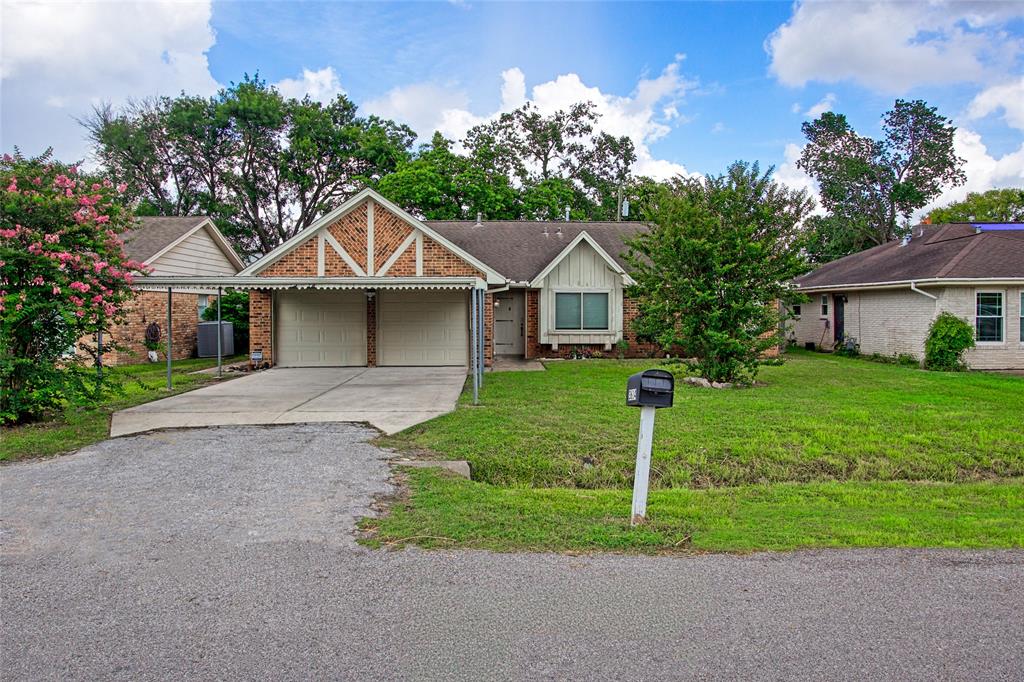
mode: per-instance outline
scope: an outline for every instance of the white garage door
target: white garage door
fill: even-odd
[[[379,292],[378,315],[378,365],[407,366],[464,366],[468,364],[468,326],[467,317],[468,295],[462,291],[385,291]]]
[[[284,367],[338,366],[366,366],[366,296],[360,291],[285,291],[279,293],[277,299],[277,365]]]

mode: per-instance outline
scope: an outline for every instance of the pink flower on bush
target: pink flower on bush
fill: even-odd
[[[52,293],[53,295],[57,295],[61,294],[61,290],[62,291],[60,287],[55,285],[52,289]]]
[[[69,296],[69,300],[78,307],[82,307],[84,304],[84,300],[76,296]]]
[[[89,291],[90,287],[89,285],[79,281],[74,281],[69,286],[70,288],[80,292],[84,293]]]
[[[119,193],[123,193],[125,192],[127,188],[127,184],[125,183],[119,183],[116,188]]]
[[[47,243],[55,244],[55,243],[59,242],[60,238],[60,234],[47,234],[44,238]]]
[[[75,311],[75,315],[80,318],[84,316],[84,311],[80,310],[76,310],[78,311]]]
[[[6,191],[16,193],[18,192],[17,181],[17,177],[12,177],[11,181],[8,187]]]
[[[93,296],[91,300],[93,304],[98,304],[102,302],[103,301],[103,297],[104,296],[96,294],[98,295]]]
[[[44,283],[44,278],[41,276],[37,276],[32,280],[32,284],[38,286],[42,286]]]

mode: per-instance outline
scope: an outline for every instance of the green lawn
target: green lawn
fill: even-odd
[[[606,549],[635,551],[788,549],[798,547],[917,546],[1024,547],[1024,378],[976,373],[942,373],[794,351],[783,366],[763,367],[757,388],[719,391],[678,384],[675,407],[657,414],[648,525],[631,530],[627,522],[639,411],[624,407],[625,377],[659,361],[590,361],[549,363],[547,372],[488,374],[480,407],[472,407],[465,396],[457,411],[381,441],[404,452],[470,461],[474,482],[418,471],[409,473],[410,492],[385,519],[366,521],[374,542],[455,545],[501,549],[587,550]]]
[[[115,411],[193,389],[217,380],[215,376],[189,373],[216,365],[216,359],[205,359],[176,360],[173,364],[171,393],[166,390],[166,364],[160,363],[116,367],[105,370],[117,376],[123,389],[120,393],[90,408],[72,407],[50,420],[0,430],[0,461],[56,455],[72,451],[107,438],[111,413]],[[224,364],[242,359],[244,355],[225,359]]]

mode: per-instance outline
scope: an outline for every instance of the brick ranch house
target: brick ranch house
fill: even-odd
[[[908,239],[883,245],[832,262],[794,281],[797,290],[810,296],[810,302],[794,307],[786,332],[790,341],[802,346],[809,343],[828,348],[846,337],[856,342],[863,353],[891,356],[905,354],[923,360],[925,341],[930,323],[941,312],[948,311],[968,321],[975,330],[976,347],[965,354],[966,364],[975,369],[1024,369],[1024,223],[962,223],[916,226]]]
[[[250,351],[259,354],[261,364],[282,367],[339,366],[471,366],[475,290],[482,301],[484,363],[491,366],[495,354],[527,358],[565,356],[582,348],[613,354],[621,339],[628,343],[627,355],[649,354],[657,349],[639,344],[630,327],[637,308],[623,293],[631,281],[621,256],[627,240],[644,226],[634,223],[420,221],[372,190],[366,189],[233,277],[174,279],[177,286],[226,286],[250,291]]]
[[[124,250],[128,257],[150,267],[154,276],[231,276],[243,269],[244,265],[234,250],[208,217],[139,217],[138,227],[123,234]],[[146,326],[155,321],[160,326],[162,334],[166,334],[167,306],[167,289],[146,286],[143,278],[136,278],[137,296],[124,307],[125,323],[109,330],[109,334],[121,349],[104,352],[104,364],[119,365],[147,362],[147,351],[144,344]],[[173,359],[189,358],[195,354],[198,325],[206,306],[216,304],[217,288],[173,290],[172,303]]]

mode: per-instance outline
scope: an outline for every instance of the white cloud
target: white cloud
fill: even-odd
[[[88,147],[83,131],[73,120],[88,114],[92,106],[108,100],[116,105],[128,99],[161,94],[174,95],[182,90],[196,94],[212,94],[220,87],[210,72],[206,54],[216,40],[210,24],[211,8],[208,2],[183,3],[157,0],[143,3],[52,3],[4,2],[2,32],[3,53],[0,68],[3,92],[0,146],[7,151],[17,144],[25,154],[37,154],[52,145],[59,159],[72,160],[86,157]]]
[[[784,152],[784,162],[776,168],[775,180],[793,189],[806,190],[817,202],[819,196],[817,183],[806,173],[796,165],[802,152],[802,146],[794,143],[787,143]],[[819,200],[815,214],[824,214]]]
[[[833,106],[837,100],[835,93],[827,93],[820,101],[809,108],[804,114],[807,118],[816,119],[824,113],[832,110]]]
[[[966,115],[968,119],[976,119],[983,118],[998,110],[1002,110],[1004,119],[1009,126],[1017,129],[1024,130],[1024,76],[1020,79],[992,86],[984,90],[974,97],[968,108]]]
[[[954,134],[954,151],[966,161],[964,169],[968,179],[964,185],[946,191],[938,198],[918,213],[917,218],[927,214],[931,209],[964,199],[969,192],[983,192],[994,188],[1013,187],[1024,187],[1024,143],[1016,150],[997,158],[990,155],[979,134],[971,130],[960,127]]]
[[[618,136],[626,135],[635,143],[638,159],[634,169],[638,173],[661,179],[679,174],[692,175],[682,164],[653,158],[649,145],[668,134],[673,126],[693,120],[679,114],[678,107],[687,93],[696,87],[696,81],[685,78],[680,71],[680,63],[685,56],[681,54],[656,77],[640,79],[630,96],[617,96],[588,85],[575,73],[563,74],[550,81],[535,85],[528,98],[524,74],[519,68],[510,68],[502,73],[501,102],[497,111],[482,115],[473,113],[469,108],[469,96],[461,89],[422,83],[394,88],[383,96],[366,102],[362,105],[365,110],[409,124],[425,140],[436,130],[453,140],[461,139],[470,128],[488,121],[529,101],[543,114],[549,114],[582,101],[592,101],[601,118],[597,129]]]
[[[938,2],[924,3],[845,2],[841,3],[803,2],[796,5],[793,16],[766,40],[765,47],[771,58],[770,70],[783,84],[800,87],[810,81],[836,82],[848,80],[882,92],[903,92],[915,86],[961,82],[983,82],[1011,70],[1024,47],[1021,40],[1002,30],[1001,24],[1015,17],[1024,16],[1024,4],[1009,2],[983,3]]]
[[[714,134],[718,134],[728,131],[724,123],[720,121],[714,123],[710,131]]]
[[[284,96],[297,99],[301,99],[308,95],[311,99],[326,104],[332,101],[340,94],[345,94],[336,71],[331,65],[315,71],[304,68],[300,79],[285,78],[274,85]]]

